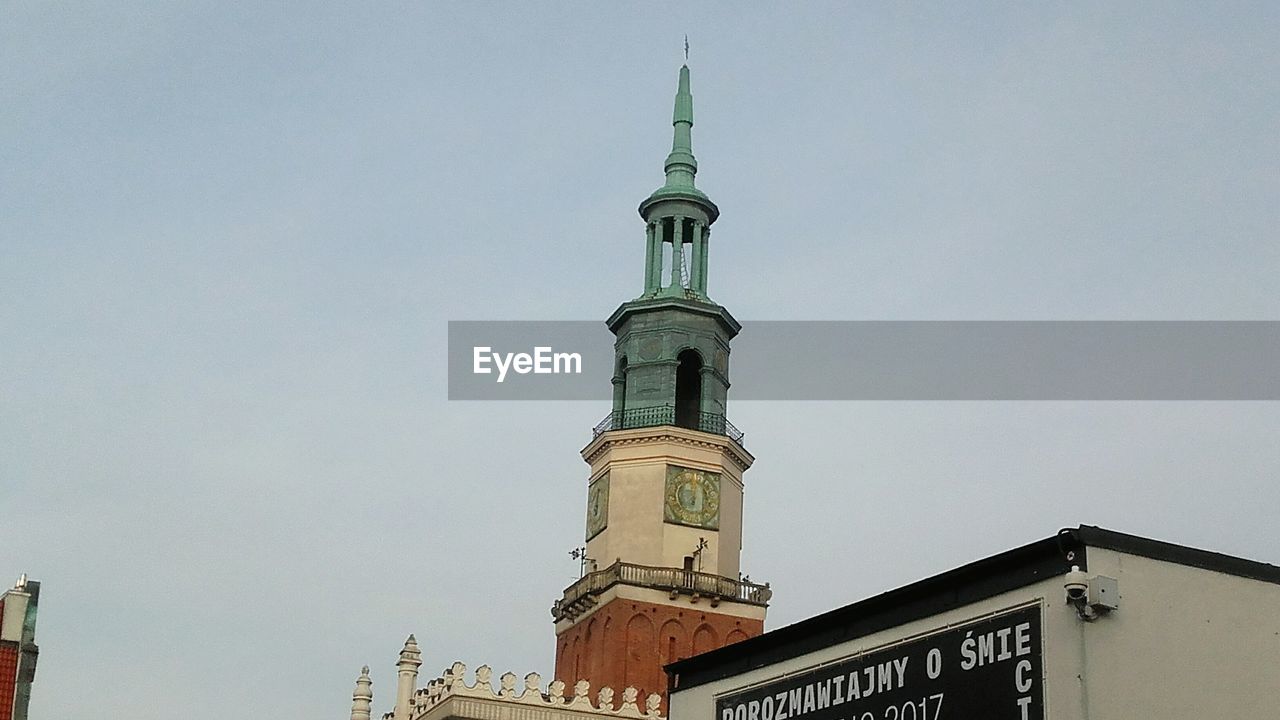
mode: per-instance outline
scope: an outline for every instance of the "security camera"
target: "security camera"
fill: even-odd
[[[1103,576],[1089,576],[1077,566],[1072,566],[1071,571],[1064,576],[1064,587],[1066,603],[1074,607],[1082,620],[1091,621],[1119,607],[1119,595],[1118,584],[1115,578]]]
[[[1064,579],[1064,587],[1067,603],[1079,606],[1087,599],[1089,584],[1089,579],[1086,573],[1080,570],[1079,566],[1072,566],[1071,571],[1067,573]]]

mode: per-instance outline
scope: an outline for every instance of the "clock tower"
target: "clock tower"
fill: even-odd
[[[720,211],[694,183],[697,167],[691,145],[693,107],[688,66],[681,67],[675,103],[673,147],[665,162],[666,182],[638,206],[645,225],[645,262],[642,294],[620,306],[606,321],[616,337],[612,411],[596,428],[582,455],[589,467],[585,537],[586,571],[552,607],[557,637],[555,677],[569,685],[585,679],[594,687],[635,688],[642,693],[666,693],[664,664],[761,634],[770,587],[749,582],[740,573],[744,473],[755,459],[744,447],[743,436],[726,418],[730,343],[741,327],[731,314],[709,298],[707,287],[710,229]]]

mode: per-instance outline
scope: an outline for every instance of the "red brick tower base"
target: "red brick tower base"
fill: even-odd
[[[666,708],[667,683],[663,665],[762,634],[764,620],[739,617],[718,613],[706,603],[675,606],[619,598],[608,603],[558,636],[554,676],[571,689],[578,680],[587,680],[594,691],[606,686],[615,689],[615,704],[621,702],[622,691],[629,686],[640,690],[640,702],[652,692],[662,696],[664,713]]]

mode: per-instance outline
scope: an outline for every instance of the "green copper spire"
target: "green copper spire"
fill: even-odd
[[[691,131],[693,124],[693,100],[690,88],[690,77],[688,65],[683,65],[680,70],[673,117],[674,135],[672,152],[667,157],[664,168],[666,175],[665,187],[680,187],[693,188],[697,168],[697,163],[692,151]]]
[[[720,212],[714,203],[693,185],[698,166],[692,151],[693,101],[688,64],[680,68],[673,115],[673,145],[664,165],[666,182],[641,203],[638,210],[645,224],[645,257],[642,293],[621,305],[606,322],[617,337],[613,408],[611,430],[668,423],[699,431],[734,436],[723,419],[728,391],[729,343],[741,328],[731,314],[708,296],[708,265],[712,226]]]
[[[640,205],[640,214],[648,220],[647,213],[655,202],[665,199],[681,199],[695,202],[704,208],[708,215],[708,222],[714,222],[719,213],[718,209],[707,196],[695,187],[695,177],[697,170],[697,162],[692,151],[693,99],[690,87],[690,72],[687,64],[680,67],[677,93],[675,97],[673,117],[673,145],[664,165],[666,177],[665,183]]]
[[[707,303],[707,262],[711,224],[717,219],[719,211],[715,204],[694,185],[697,163],[692,152],[693,100],[690,88],[690,70],[685,64],[680,69],[673,115],[673,145],[664,165],[666,182],[639,205],[639,212],[646,224],[646,254],[642,298],[672,298]]]

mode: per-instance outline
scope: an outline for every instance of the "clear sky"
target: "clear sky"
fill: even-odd
[[[720,206],[709,275],[711,294],[741,319],[1280,319],[1280,6],[1274,3],[798,4],[436,3],[8,2],[0,40],[0,569],[43,581],[32,717],[345,718],[360,665],[372,665],[377,713],[392,707],[396,654],[409,631],[420,639],[427,674],[455,660],[550,676],[554,635],[548,608],[578,569],[567,553],[583,538],[586,468],[578,456],[605,403],[450,403],[444,398],[447,319],[602,319],[641,290],[644,231],[634,207],[661,182],[683,34],[690,36],[699,184]],[[747,476],[744,571],[777,589],[768,625],[774,628],[1083,522],[1280,563],[1280,407],[1275,403],[731,403],[730,416],[759,460]]]

